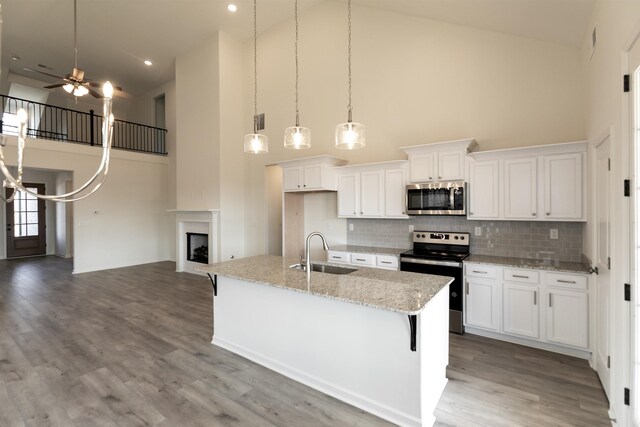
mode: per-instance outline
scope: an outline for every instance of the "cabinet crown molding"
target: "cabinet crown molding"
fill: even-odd
[[[446,150],[450,149],[455,150],[464,150],[468,153],[472,152],[478,145],[477,141],[473,138],[465,138],[465,139],[437,142],[425,144],[401,147],[399,148],[408,155],[419,154],[427,152],[432,152]]]
[[[586,152],[588,147],[588,141],[571,142],[532,146],[500,149],[485,151],[479,151],[467,154],[468,156],[476,160],[485,160],[522,157],[544,155]]]
[[[345,165],[349,161],[328,155],[321,155],[319,156],[315,156],[297,159],[295,159],[277,162],[276,164],[282,167],[301,166],[311,164],[327,164],[333,166],[340,166]]]

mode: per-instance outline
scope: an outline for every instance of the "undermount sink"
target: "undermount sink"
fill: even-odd
[[[310,265],[312,266],[311,270],[313,271],[331,274],[348,274],[358,270],[353,268],[352,268],[329,265],[313,263]],[[288,267],[290,268],[302,271],[306,271],[306,266],[302,264],[295,264]]]

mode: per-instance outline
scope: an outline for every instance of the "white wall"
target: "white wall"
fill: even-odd
[[[266,196],[258,185],[263,179],[263,166],[282,160],[329,153],[357,164],[406,158],[398,147],[475,136],[483,150],[584,140],[584,90],[579,49],[572,47],[408,16],[357,6],[353,6],[353,95],[354,119],[367,126],[367,148],[352,152],[336,150],[333,145],[335,125],[347,120],[346,3],[327,2],[302,12],[300,19],[300,102],[301,124],[310,128],[312,133],[312,148],[303,152],[285,150],[282,145],[284,127],[293,125],[295,118],[294,97],[293,22],[289,21],[268,30],[258,36],[258,111],[266,113],[266,132],[270,142],[269,154],[263,156],[245,155],[246,181],[256,186],[246,188],[246,211],[259,216]],[[253,88],[252,43],[245,44],[245,87]],[[251,132],[253,108],[253,89],[245,92],[245,132]],[[267,228],[255,218],[246,224],[245,233],[266,240]],[[255,241],[247,243],[246,254],[263,253],[266,243]]]
[[[56,214],[55,241],[55,254],[60,257],[68,258],[73,256],[73,203],[55,203]],[[61,172],[56,174],[56,194],[64,194],[73,190],[73,177],[71,172]]]
[[[170,208],[168,191],[168,160],[164,157],[135,153],[126,151],[112,150],[110,173],[104,185],[92,196],[74,203],[74,273],[120,267],[165,260],[170,258],[170,249],[173,243],[175,225],[170,214],[165,211]],[[51,170],[72,171],[75,188],[91,176],[99,164],[101,149],[59,142],[30,139],[26,161],[26,167]],[[5,155],[10,165],[16,158],[16,137],[8,137],[8,145],[5,149]]]
[[[627,0],[611,1],[598,0],[595,5],[582,50],[582,66],[585,72],[586,112],[586,133],[590,143],[597,143],[601,136],[612,129],[611,142],[611,283],[612,318],[611,323],[612,338],[611,355],[612,393],[611,406],[620,426],[631,425],[630,415],[622,400],[622,390],[630,382],[629,363],[629,351],[625,344],[628,340],[628,309],[621,297],[623,283],[629,283],[629,248],[628,213],[629,201],[622,196],[622,180],[629,177],[630,152],[627,137],[628,132],[624,107],[629,102],[629,96],[622,93],[622,76],[628,72],[622,67],[623,50],[635,27],[640,21],[640,2]],[[584,247],[585,252],[592,260],[596,258],[594,212],[595,206],[591,203]],[[590,40],[592,27],[597,24],[598,44],[592,57],[590,53]],[[596,150],[591,146],[589,155],[593,160]],[[592,189],[594,183],[592,174],[589,181]]]

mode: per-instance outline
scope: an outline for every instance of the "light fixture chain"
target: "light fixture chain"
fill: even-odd
[[[77,0],[74,0],[74,52],[75,68],[79,67],[78,66],[77,55]]]
[[[298,0],[295,0],[294,14],[295,26],[295,71],[296,75],[295,82],[295,97],[296,119],[296,127],[300,126],[299,125],[299,110],[298,103],[299,81],[299,71],[298,48],[299,31],[298,28]]]
[[[352,90],[351,61],[351,0],[348,0],[348,109],[350,113],[352,109]]]
[[[255,130],[257,133],[257,92],[258,88],[257,81],[257,0],[254,0],[254,23],[253,21],[254,26],[253,31],[254,29],[254,124]]]

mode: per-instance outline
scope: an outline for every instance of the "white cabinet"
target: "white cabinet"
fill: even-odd
[[[539,339],[539,286],[535,285],[528,285],[505,282],[503,284],[503,333]]]
[[[586,221],[586,188],[587,142],[582,142],[569,143],[473,153],[469,155],[469,180],[468,187],[470,208],[468,219],[478,219],[545,221]],[[494,178],[496,168],[499,178]]]
[[[583,166],[584,162],[582,153],[569,153],[571,154],[550,155],[544,157],[544,212],[546,219],[581,219],[583,215]]]
[[[357,218],[408,218],[405,207],[406,181],[406,161],[397,161],[374,164],[353,166],[337,168],[338,172],[338,217]]]
[[[385,217],[406,217],[406,168],[397,168],[395,169],[387,169],[385,172],[385,194],[384,198],[385,204]]]
[[[384,201],[385,191],[384,187],[385,181],[385,170],[372,170],[370,171],[364,171],[360,173],[360,215],[363,217],[379,217],[384,215]]]
[[[345,164],[346,161],[329,156],[318,156],[303,159],[286,161],[278,163],[283,169],[283,192],[298,192],[327,190],[336,191],[336,175],[334,167]]]
[[[360,253],[330,250],[327,255],[327,261],[331,263],[348,264],[358,266],[363,266],[389,270],[399,270],[399,257],[392,255]]]
[[[476,147],[477,143],[473,138],[460,140],[448,141],[400,148],[407,153],[409,158],[410,174],[410,182],[417,183],[424,182],[461,180],[465,179],[465,155]]]
[[[559,344],[588,349],[589,341],[589,304],[587,276],[562,273],[546,273],[547,291],[547,340]]]
[[[499,268],[480,264],[465,263],[465,310],[466,325],[481,328],[492,331],[500,331],[500,283],[498,279],[498,274]]]
[[[511,159],[504,159],[504,176],[503,180],[504,196],[504,219],[518,219],[533,220],[538,218],[537,210],[538,199],[537,160],[536,156],[527,158]]]
[[[467,188],[469,192],[469,208],[468,219],[497,219],[500,217],[499,170],[499,161],[495,160],[487,160],[485,161],[478,161],[471,163],[470,167],[469,182]]]

